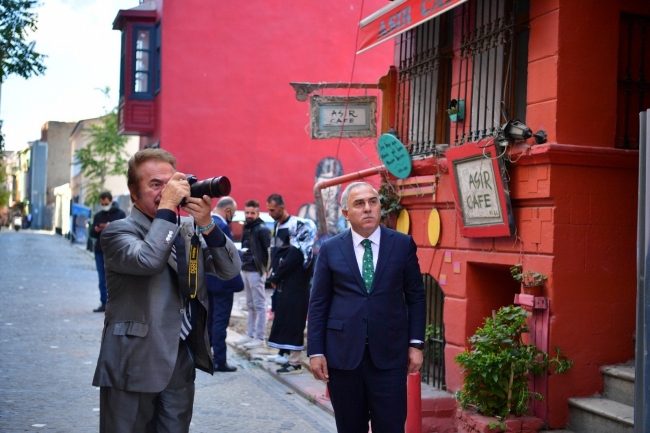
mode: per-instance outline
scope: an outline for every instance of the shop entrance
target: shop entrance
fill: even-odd
[[[493,312],[504,306],[513,304],[515,295],[520,292],[520,284],[512,279],[510,272],[510,265],[475,263],[468,263],[467,286],[467,313],[466,322],[467,337],[472,336],[478,328],[483,326],[485,318],[491,316]]]

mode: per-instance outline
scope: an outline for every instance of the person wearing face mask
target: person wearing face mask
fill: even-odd
[[[95,259],[99,282],[100,299],[101,303],[93,312],[105,312],[105,307],[107,299],[107,294],[105,273],[104,264],[104,254],[99,239],[102,231],[109,223],[117,220],[126,218],[125,212],[119,208],[117,203],[112,201],[112,194],[107,191],[100,193],[100,211],[96,213],[93,222],[93,227],[90,232],[90,236],[96,239],[94,250]]]

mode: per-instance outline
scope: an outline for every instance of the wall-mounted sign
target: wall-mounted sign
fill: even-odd
[[[411,158],[407,150],[397,137],[391,134],[382,134],[378,141],[377,151],[381,160],[389,172],[398,178],[403,179],[409,176],[411,172],[412,166]]]
[[[364,19],[359,24],[359,32],[357,54],[388,40],[442,14],[463,3],[468,0],[402,0],[392,2]]]
[[[459,220],[461,235],[468,237],[490,237],[511,236],[514,232],[514,226],[508,186],[502,175],[504,168],[502,158],[498,158],[493,138],[479,143],[471,143],[448,149],[446,155],[451,170],[451,177],[457,209],[462,216]]]
[[[377,101],[375,96],[352,97],[330,96],[312,96],[310,101],[311,139],[346,138],[377,137],[376,121]]]

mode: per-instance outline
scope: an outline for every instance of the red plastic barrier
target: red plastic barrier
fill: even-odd
[[[405,433],[422,433],[422,428],[421,379],[420,373],[418,370],[417,372],[410,374],[407,381],[407,417],[405,425]]]

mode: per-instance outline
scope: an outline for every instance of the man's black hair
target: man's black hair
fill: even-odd
[[[111,193],[107,191],[105,191],[101,193],[99,197],[100,200],[108,198],[111,202],[113,198]]]
[[[278,194],[272,194],[268,197],[267,202],[268,203],[272,201],[277,205],[280,206],[284,206],[285,204],[282,196]]]

